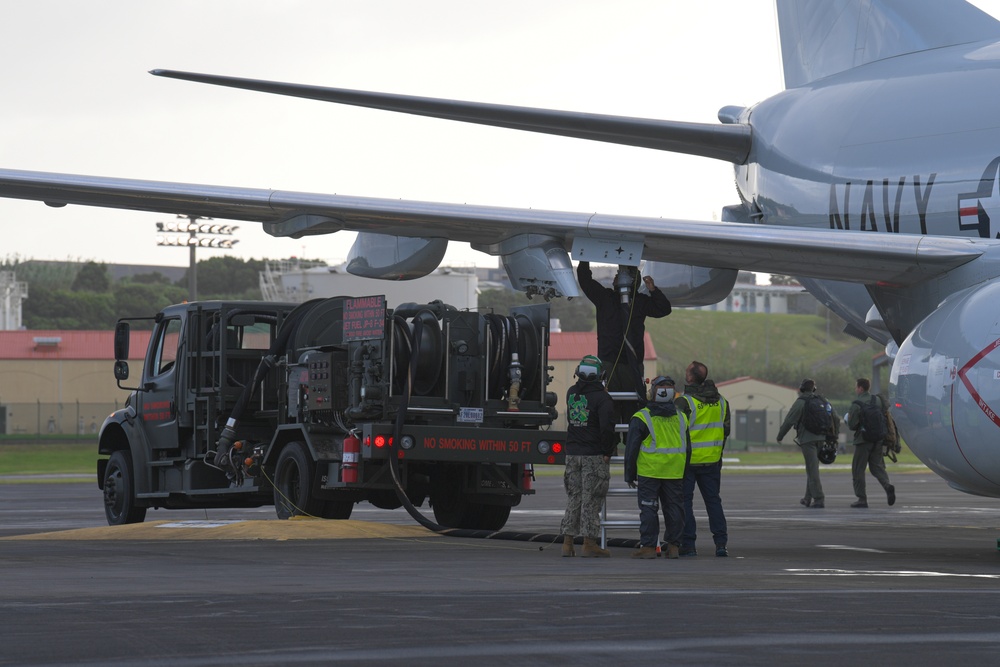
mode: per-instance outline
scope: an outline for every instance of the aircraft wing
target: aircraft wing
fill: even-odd
[[[751,143],[751,130],[749,125],[738,123],[731,117],[726,125],[661,120],[553,110],[354,90],[161,69],[150,71],[158,76],[255,91],[464,122],[696,155],[742,164],[748,156]]]
[[[345,230],[409,237],[438,238],[467,242],[492,254],[504,254],[499,245],[526,235],[549,238],[570,250],[580,241],[604,242],[605,246],[642,244],[642,259],[717,268],[737,269],[870,284],[911,285],[944,273],[979,257],[998,242],[979,239],[767,226],[761,225],[463,205],[215,186],[11,170],[0,170],[0,197],[35,200],[57,207],[73,204],[259,222],[270,235],[296,238]],[[590,259],[574,252],[572,259]]]

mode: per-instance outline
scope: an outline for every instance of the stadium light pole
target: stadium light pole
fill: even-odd
[[[180,223],[169,223],[157,222],[157,246],[189,247],[189,272],[188,277],[189,301],[197,301],[197,271],[196,248],[232,249],[239,239],[204,238],[198,235],[232,236],[239,226],[220,224],[213,224],[211,218],[204,218],[194,215],[177,215],[179,219],[188,221]],[[174,234],[177,236],[167,236],[163,234]],[[209,221],[202,224],[198,221]],[[181,235],[188,233],[187,238]]]

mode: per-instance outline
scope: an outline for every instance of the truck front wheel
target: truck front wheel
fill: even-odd
[[[122,450],[113,452],[107,464],[103,487],[106,517],[109,525],[120,525],[143,522],[146,514],[146,507],[137,507],[136,503],[133,470],[130,452]]]
[[[287,519],[295,515],[324,516],[324,502],[313,497],[312,492],[315,476],[315,465],[305,445],[299,442],[290,442],[282,450],[277,461],[274,480],[274,505],[279,519]]]

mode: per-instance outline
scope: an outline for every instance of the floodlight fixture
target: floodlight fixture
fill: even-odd
[[[212,221],[212,218],[204,218],[194,215],[177,215],[184,222],[156,222],[157,233],[156,240],[158,246],[185,247],[189,248],[189,298],[192,302],[197,299],[197,277],[196,248],[204,248],[229,250],[237,243],[239,239],[221,238],[202,238],[198,235],[208,235],[231,236],[240,228],[234,225],[211,222],[205,223],[198,221]],[[170,236],[175,234],[180,236]]]

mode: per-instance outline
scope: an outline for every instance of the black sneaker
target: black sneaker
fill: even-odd
[[[728,551],[726,546],[717,546],[716,549],[716,554],[715,552],[716,557],[728,557]]]
[[[695,548],[691,547],[681,547],[679,551],[679,557],[693,557],[697,556],[697,552]]]
[[[850,505],[850,507],[855,508],[868,508],[868,504],[866,500],[858,500]]]
[[[894,486],[889,485],[886,489],[888,505],[891,506],[895,504],[896,498]]]
[[[821,502],[814,502],[810,507],[816,509],[820,508],[824,508],[825,506],[824,502],[820,501]]]
[[[800,504],[807,508],[811,506],[812,502],[811,499],[803,498],[801,499],[800,500]]]

